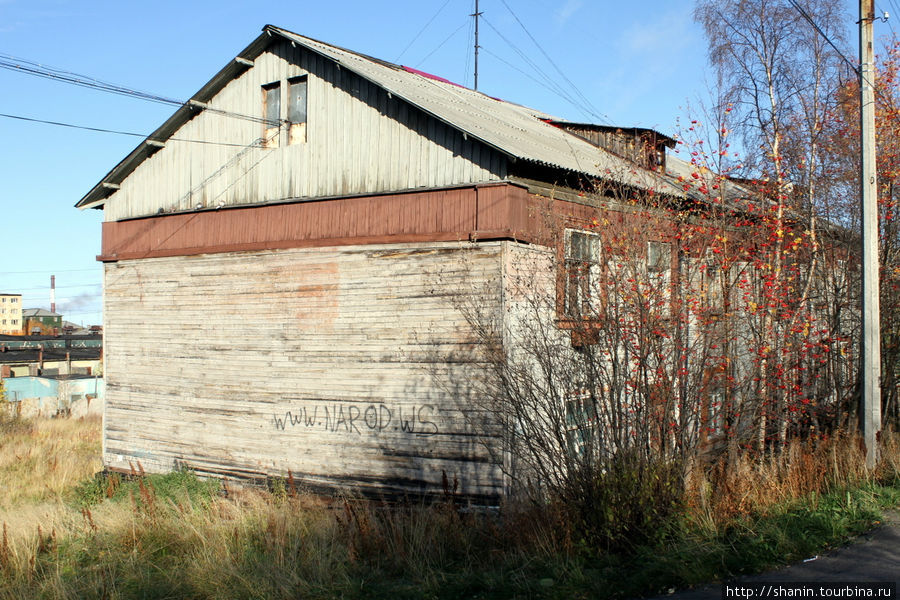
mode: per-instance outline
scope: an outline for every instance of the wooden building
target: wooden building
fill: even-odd
[[[289,475],[309,485],[402,493],[439,492],[443,475],[459,481],[463,494],[493,502],[505,492],[502,474],[470,427],[473,417],[461,385],[478,372],[472,334],[453,299],[463,294],[477,297],[481,306],[509,315],[515,299],[508,285],[519,269],[554,251],[563,240],[548,233],[547,214],[576,229],[597,216],[598,204],[577,190],[601,184],[679,196],[682,188],[665,173],[665,149],[673,141],[656,132],[566,123],[535,110],[490,97],[426,74],[269,26],[77,203],[78,208],[103,208],[104,315],[106,396],[103,461],[109,469],[163,471],[184,465],[205,474],[254,478]]]

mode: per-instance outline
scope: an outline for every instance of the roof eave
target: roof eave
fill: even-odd
[[[160,149],[160,142],[164,142],[183,125],[202,112],[204,104],[210,100],[233,79],[251,67],[253,62],[271,42],[272,35],[267,26],[260,35],[224,67],[184,104],[179,107],[163,124],[149,135],[130,153],[111,170],[84,196],[74,206],[79,209],[102,208],[107,198],[115,192],[118,186],[141,162]]]

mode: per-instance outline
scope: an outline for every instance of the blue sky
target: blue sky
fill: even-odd
[[[280,2],[182,0],[149,2],[69,0],[0,0],[0,54],[21,58],[171,98],[186,99],[259,34],[267,23],[376,57],[430,72],[472,86],[471,0]],[[479,89],[491,95],[533,107],[570,120],[655,128],[666,133],[676,133],[676,120],[704,95],[708,74],[703,34],[691,19],[692,1],[680,0],[621,3],[608,1],[481,0]],[[56,274],[58,310],[70,321],[87,324],[101,323],[101,265],[94,260],[100,249],[101,211],[78,211],[72,206],[141,140],[133,137],[76,130],[0,117],[0,217],[4,239],[0,263],[0,292],[23,293],[25,307],[49,307],[49,277]],[[0,113],[147,134],[161,124],[173,110],[170,106],[90,90],[0,69]],[[562,84],[570,95],[583,94],[594,108],[582,109],[548,88],[548,79]],[[579,91],[575,92],[556,71],[557,67]]]

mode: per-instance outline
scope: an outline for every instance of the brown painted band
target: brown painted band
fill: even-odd
[[[271,241],[229,244],[158,250],[151,250],[143,252],[127,252],[110,255],[97,255],[96,260],[103,262],[116,262],[122,260],[131,260],[178,256],[191,256],[207,254],[317,247],[403,243],[462,241],[485,241],[505,239],[528,242],[532,241],[522,232],[514,232],[510,230],[495,230],[464,233],[400,234],[394,235],[312,239]]]

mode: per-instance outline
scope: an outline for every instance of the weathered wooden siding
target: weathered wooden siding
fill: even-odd
[[[143,162],[106,201],[105,214],[106,221],[221,205],[250,204],[283,199],[335,196],[402,190],[498,180],[506,176],[506,158],[461,134],[353,74],[308,51],[277,42],[256,59],[254,66],[232,81],[209,104],[209,108],[180,128],[163,148]],[[215,113],[214,109],[258,117],[262,116],[261,86],[276,81],[282,81],[282,107],[286,106],[286,78],[308,74],[307,142],[287,146],[287,134],[282,132],[279,148],[249,147],[264,134],[261,122]],[[177,140],[197,140],[214,143],[198,143]]]
[[[480,369],[473,361],[473,338],[453,299],[461,293],[480,294],[479,305],[500,309],[503,242],[472,244],[468,242],[311,248],[122,261],[107,264],[105,272],[105,310],[107,402],[104,425],[104,464],[122,470],[140,463],[147,471],[163,471],[180,464],[202,471],[251,476],[292,474],[308,483],[393,491],[439,492],[442,472],[459,479],[462,493],[494,499],[501,492],[502,478],[470,426],[477,416],[465,402],[466,384]]]

